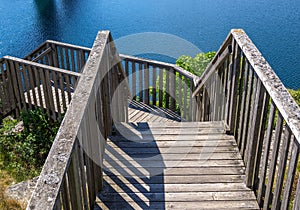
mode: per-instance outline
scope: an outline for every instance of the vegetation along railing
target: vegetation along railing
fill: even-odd
[[[123,65],[129,82],[132,95],[134,100],[143,102],[149,105],[155,105],[159,107],[166,108],[179,113],[183,119],[190,121],[195,121],[196,104],[195,101],[192,97],[192,93],[195,89],[195,84],[197,83],[198,77],[183,69],[173,64],[166,63],[152,60],[144,59],[126,55],[120,55],[123,61]]]
[[[71,99],[71,95],[74,90],[77,81],[81,74],[80,73],[68,71],[54,67],[29,61],[8,56],[5,56],[0,62],[0,70],[1,74],[0,78],[1,96],[1,115],[2,117],[13,112],[17,116],[19,115],[21,110],[30,110],[38,107],[48,114],[54,120],[60,117],[62,113],[64,113]]]
[[[100,191],[102,187],[102,160],[106,139],[111,134],[113,121],[126,121],[128,102],[128,84],[124,82],[125,75],[121,67],[117,52],[109,32],[99,32],[95,41],[89,58],[85,66],[69,107],[53,144],[41,173],[36,187],[27,208],[28,209],[92,209],[96,197],[96,193]],[[117,103],[111,103],[114,94],[118,99]]]
[[[300,110],[299,108],[277,76],[258,50],[243,30],[232,30],[201,78],[196,90],[193,94],[197,101],[197,118],[201,121],[205,121],[224,120],[228,126],[228,131],[234,135],[246,166],[246,182],[247,186],[253,189],[257,197],[259,205],[264,209],[285,209],[289,208],[300,209],[300,193],[299,164],[297,169],[300,145]]]

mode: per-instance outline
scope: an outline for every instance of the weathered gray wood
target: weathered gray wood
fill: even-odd
[[[263,83],[267,91],[270,95],[277,107],[291,129],[297,140],[299,141],[300,137],[300,124],[299,117],[300,110],[296,103],[292,98],[280,80],[255,46],[243,30],[232,30],[231,32],[233,37],[242,48],[243,51],[249,62],[254,69],[256,73],[260,79]],[[288,101],[288,103],[284,102]]]
[[[187,83],[187,79],[188,78],[184,77],[184,92],[183,107],[183,118],[187,119],[187,113],[188,115],[187,108],[187,88],[188,90],[187,86],[188,88]]]
[[[137,95],[136,90],[136,74],[137,76],[136,70],[136,66],[135,62],[132,62],[132,91],[133,99],[136,100],[136,93]]]
[[[245,118],[246,99],[246,98],[248,91],[248,80],[250,76],[249,75],[249,63],[247,62],[245,63],[244,74],[245,74],[244,77],[242,92],[240,109],[242,110],[239,116],[240,116],[238,128],[239,129],[238,134],[236,138],[237,138],[237,142],[239,146],[240,150],[242,148],[242,144],[243,144],[242,140]]]
[[[283,197],[281,205],[281,209],[288,209],[289,206],[291,201],[291,195],[294,181],[295,175],[297,168],[298,159],[299,155],[299,144],[298,144],[296,139],[294,138],[292,143],[292,147],[291,158],[289,164],[289,166],[287,175],[286,184],[285,184]]]
[[[253,97],[254,105],[252,108],[252,119],[250,123],[250,135],[248,141],[248,154],[245,154],[248,156],[246,168],[246,176],[247,174],[246,186],[252,188],[253,186],[253,178],[255,171],[255,165],[257,150],[257,145],[259,142],[259,130],[261,121],[262,109],[263,111],[264,87],[263,89],[262,84],[259,80],[258,82],[255,97],[254,99]]]
[[[265,197],[263,207],[264,209],[268,209],[269,205],[271,204],[272,198],[272,193],[275,176],[276,167],[277,163],[278,154],[280,145],[282,131],[283,129],[283,117],[279,114],[277,119],[275,131],[276,132],[275,135],[274,143],[272,151],[272,156],[269,168],[268,184],[267,185]]]
[[[176,73],[174,69],[172,67],[170,70],[170,110],[175,111],[176,111],[176,88],[177,84],[176,83],[176,79],[175,75]]]
[[[300,209],[300,179],[298,179],[297,188],[296,187],[296,192],[294,200],[293,210],[295,210]]]
[[[165,97],[165,108],[169,109],[170,107],[170,69],[167,69],[166,67],[165,72],[166,83],[165,86],[166,84],[165,89],[165,93],[164,91]]]
[[[91,97],[99,90],[96,81],[101,81],[101,76],[105,75],[109,68],[103,68],[104,63],[109,61],[108,57],[103,58],[104,55],[113,57],[117,55],[104,54],[104,50],[109,36],[109,32],[100,32],[95,42],[92,55],[89,60],[73,96],[73,99],[64,119],[62,126],[55,140],[38,182],[32,197],[28,205],[27,209],[53,209],[59,193],[63,179],[67,171],[71,172],[70,166],[71,156],[78,155],[72,152],[76,141],[77,135],[82,128],[82,123],[85,122],[84,117],[86,112],[89,117],[89,124],[85,125],[90,129],[86,129],[89,139],[82,139],[78,142],[92,141],[89,145],[93,147],[90,154],[95,154],[101,161],[101,157],[99,154],[100,147],[95,137],[98,131],[96,129],[97,121],[94,115],[95,113],[95,98]],[[93,159],[91,167],[86,169],[94,174],[93,180],[87,180],[95,185],[95,192],[89,187],[89,194],[95,195],[101,184],[101,171],[94,167],[96,166],[95,159]],[[77,183],[71,181],[68,185],[70,193],[71,193],[70,189]],[[79,172],[79,168],[75,165],[77,169],[74,178],[77,182],[79,181],[76,177]],[[90,206],[92,209],[95,197],[92,197]],[[63,129],[63,127],[67,127],[67,129]],[[74,199],[73,195],[70,199]],[[105,90],[109,93],[108,89]]]
[[[159,107],[162,107],[163,103],[163,91],[164,93],[163,86],[163,81],[164,73],[164,69],[159,68]]]
[[[279,209],[280,207],[281,197],[281,193],[282,191],[284,178],[286,169],[287,161],[289,150],[291,136],[291,132],[288,126],[285,126],[285,130],[284,137],[280,152],[280,161],[278,165],[278,172],[276,178],[276,183],[272,201],[272,208],[275,209]]]
[[[153,65],[152,70],[152,105],[156,105],[157,99],[157,92],[156,87],[157,73],[157,69],[156,65]]]
[[[144,83],[143,78],[143,67],[142,63],[138,63],[138,67],[139,71],[138,72],[139,78],[138,82],[139,86],[139,101],[141,101],[141,103],[144,99],[144,95],[143,84]]]
[[[149,104],[149,78],[150,80],[149,75],[149,67],[147,63],[144,63],[144,72],[143,70],[144,76],[144,82],[143,80],[144,86],[144,99],[143,101],[147,104]]]
[[[63,188],[59,191],[61,191],[62,202],[61,202],[64,209],[71,209],[70,204],[70,200],[68,190],[68,188],[67,181],[66,176],[62,182],[62,187],[60,188]]]

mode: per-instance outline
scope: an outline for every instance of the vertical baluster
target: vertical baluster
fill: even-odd
[[[76,70],[76,68],[75,63],[76,65],[75,60],[74,49],[72,49],[70,50],[71,58],[71,68],[72,66],[71,71],[76,72],[78,72]]]
[[[183,109],[184,107],[183,116],[186,120],[187,118],[187,113],[188,115],[187,110],[187,89],[188,85],[187,82],[187,78],[188,77],[184,76],[184,96]]]
[[[31,93],[32,97],[34,106],[36,107],[38,106],[37,97],[35,82],[33,75],[33,71],[32,73],[33,70],[31,66],[30,65],[26,68],[28,68],[28,72],[29,80],[30,83],[29,84],[30,88],[29,86],[29,91],[31,91],[32,95]]]
[[[238,100],[237,96],[238,82],[240,71],[240,70],[241,50],[239,46],[236,42],[234,39],[234,44],[232,45],[236,48],[234,52],[233,62],[231,66],[232,70],[231,69],[232,74],[231,93],[230,107],[229,114],[229,121],[230,131],[234,133],[235,123],[236,119],[237,101]]]
[[[23,92],[25,100],[25,104],[26,102],[29,110],[32,110],[32,102],[33,98],[31,98],[29,85],[30,85],[29,79],[28,76],[27,71],[26,67],[27,68],[24,64],[20,64],[21,70],[22,76],[23,74],[22,81],[23,85],[22,83],[23,88],[25,85],[25,90]],[[27,102],[26,99],[26,95],[27,97]]]
[[[275,137],[273,145],[272,155],[270,164],[269,169],[268,183],[267,186],[266,191],[263,208],[266,209],[268,209],[270,204],[272,200],[272,192],[274,181],[276,168],[280,143],[283,126],[283,118],[279,111],[276,124],[275,133]]]
[[[170,91],[170,74],[169,70],[170,71],[169,69],[165,69],[166,77],[166,87],[165,91],[166,90],[164,94],[165,94],[166,102],[166,104],[164,108],[168,108],[169,110],[170,106],[170,93],[169,95]]]
[[[249,76],[249,81],[247,89],[248,91],[246,97],[246,103],[244,119],[243,132],[242,138],[241,149],[240,151],[243,158],[245,159],[245,153],[246,151],[248,134],[249,126],[248,126],[251,119],[251,115],[250,117],[251,111],[251,99],[253,95],[253,93],[255,93],[253,86],[256,82],[256,78],[254,76],[254,71],[251,67],[250,69]]]
[[[137,95],[136,90],[136,75],[137,77],[136,69],[136,65],[134,61],[132,61],[132,92],[133,100],[136,100],[136,93]]]
[[[182,107],[182,77],[181,73],[179,73],[178,78],[178,103],[179,109],[182,115],[182,110],[183,112]]]
[[[175,102],[176,94],[176,79],[175,75],[176,73],[174,69],[175,68],[170,68],[170,95],[169,93],[170,97],[170,109],[175,112],[176,110],[176,100]]]
[[[142,102],[144,97],[143,94],[144,90],[143,92],[143,82],[144,84],[143,79],[143,65],[140,63],[138,63],[139,70],[138,74],[139,72],[139,83],[138,81],[139,85],[139,101],[140,101]]]
[[[288,169],[286,182],[284,190],[284,192],[281,207],[281,209],[288,209],[289,205],[291,201],[291,196],[294,180],[297,169],[297,165],[299,156],[299,145],[296,138],[294,138],[292,144],[292,149],[291,156]]]
[[[61,107],[59,97],[59,87],[58,83],[57,72],[52,72],[53,84],[54,82],[53,87],[54,93],[52,94],[55,94],[55,98],[54,102],[55,102],[57,103],[54,103],[55,111],[56,112],[58,113],[58,117],[61,117],[61,112],[62,114]]]
[[[278,165],[278,170],[276,178],[276,183],[272,201],[272,209],[279,209],[281,204],[281,194],[283,186],[283,184],[286,168],[289,150],[290,143],[291,137],[291,132],[290,128],[286,125],[285,128],[284,137],[280,151],[280,161]]]
[[[41,81],[40,70],[38,67],[33,67],[33,72],[35,77],[36,87],[38,93],[39,101],[38,99],[39,103],[36,105],[40,106],[40,107],[43,111],[44,113],[46,110],[46,105],[44,105],[44,97],[43,97]]]
[[[250,135],[248,141],[248,160],[246,168],[246,173],[247,177],[246,184],[247,186],[252,188],[253,184],[253,177],[255,170],[254,172],[255,166],[254,168],[255,162],[255,158],[257,150],[258,139],[259,135],[259,130],[261,118],[262,111],[262,107],[265,90],[264,89],[261,81],[259,80],[258,79],[258,83],[255,97],[253,101],[255,101],[253,106],[252,109],[252,119],[250,127]]]
[[[70,200],[68,190],[67,178],[65,175],[62,182],[61,192],[62,202],[63,209],[67,210],[70,209],[71,209],[70,202]]]
[[[165,71],[161,68],[159,68],[159,107],[162,107],[163,105],[163,80],[164,72],[162,71]]]
[[[149,105],[149,68],[148,63],[144,63],[144,92],[143,90],[144,94],[144,100],[142,100],[146,103],[145,104]]]
[[[273,124],[275,116],[275,111],[276,109],[274,104],[272,101],[269,114],[268,125],[266,132],[267,132],[266,135],[265,140],[263,157],[261,165],[261,170],[258,188],[257,193],[257,198],[259,206],[262,206],[263,199],[265,192],[265,183],[268,165],[268,163],[270,152],[271,142],[272,138]]]
[[[158,68],[154,65],[153,64],[152,73],[152,105],[156,105],[156,93],[157,95],[156,90],[156,82],[157,78],[156,73],[156,68]]]

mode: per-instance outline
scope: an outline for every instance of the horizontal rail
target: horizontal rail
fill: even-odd
[[[191,97],[199,78],[191,73],[173,64],[135,57],[126,55],[120,55],[126,73],[133,99],[139,101],[141,101],[147,104],[169,109],[176,112],[181,115],[182,118],[189,121],[195,120],[196,104],[195,106],[196,101]]]
[[[174,64],[158,61],[147,59],[137,57],[128,55],[120,54],[120,58],[123,60],[133,61],[141,63],[145,63],[145,62],[149,64],[150,65],[154,65],[161,68],[175,68],[177,72],[178,72],[184,76],[188,78],[195,79],[197,82],[198,77],[190,72]]]
[[[69,44],[64,43],[50,40],[48,40],[31,53],[24,58],[28,60],[47,65],[67,70],[75,72],[81,72],[88,58],[89,54],[91,50],[90,48]]]
[[[61,118],[71,100],[71,96],[74,91],[78,79],[80,78],[81,74],[29,61],[9,56],[5,56],[0,64],[1,74],[0,83],[1,81],[1,100],[4,102],[1,107],[2,117],[12,112],[17,116],[19,115],[22,110],[30,110],[36,108],[42,109],[48,116],[54,120]]]
[[[300,186],[300,182],[296,183],[299,176],[299,171],[297,171],[297,165],[299,161],[300,139],[300,109],[278,77],[243,30],[232,30],[201,78],[196,90],[193,94],[197,101],[197,109],[196,118],[200,121],[212,121],[221,120],[225,121],[228,126],[228,132],[234,135],[246,166],[246,185],[254,190],[260,207],[264,209],[289,209],[292,205],[294,209],[299,208]],[[296,187],[296,191],[291,193]]]
[[[113,121],[122,122],[127,120],[126,111],[128,107],[127,101],[128,91],[124,82],[120,67],[113,61],[117,60],[118,53],[114,54],[116,50],[112,39],[108,31],[103,31],[98,33],[97,37],[94,43],[91,54],[85,66],[69,107],[55,139],[28,205],[26,209],[93,209],[97,193],[103,188],[102,183],[102,161],[107,137],[111,134]],[[117,102],[112,101],[115,94],[117,97]]]

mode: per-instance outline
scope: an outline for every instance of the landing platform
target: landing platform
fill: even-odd
[[[121,123],[117,125],[118,134],[110,137],[107,143],[104,164],[104,191],[98,195],[96,209],[259,209],[254,193],[244,185],[245,168],[237,147],[234,137],[225,134],[225,125],[221,122],[177,122],[181,120],[179,116],[166,110],[164,116],[156,114],[155,109],[135,102],[129,109],[130,123]]]

